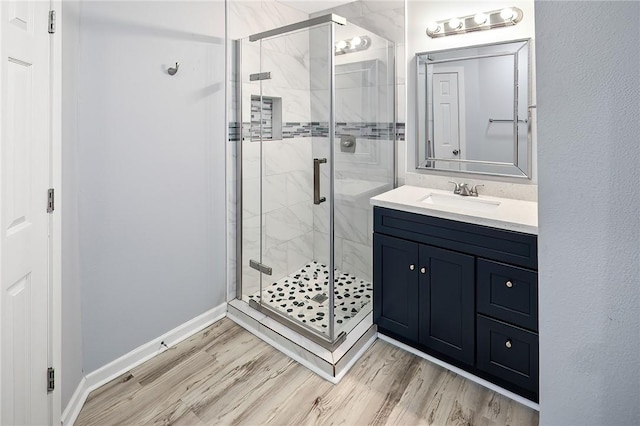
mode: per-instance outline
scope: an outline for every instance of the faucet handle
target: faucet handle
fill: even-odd
[[[450,183],[454,184],[455,186],[454,190],[454,194],[460,194],[460,184],[456,183],[458,182],[451,181],[447,181]]]
[[[473,186],[470,192],[472,196],[478,196],[478,193],[477,188],[479,187],[483,187],[486,185],[482,184],[478,184]]]

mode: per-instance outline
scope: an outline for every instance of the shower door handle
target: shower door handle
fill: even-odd
[[[324,164],[328,162],[326,158],[314,158],[313,162],[314,170],[314,205],[318,205],[326,200],[326,198],[320,196],[320,164]]]

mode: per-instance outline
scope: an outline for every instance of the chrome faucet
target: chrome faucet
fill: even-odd
[[[472,189],[470,188],[469,187],[467,183],[463,183],[459,185],[460,189],[459,190],[459,195],[464,196],[471,196],[472,194]]]
[[[465,196],[471,196],[478,197],[478,187],[485,186],[482,184],[477,184],[470,188],[468,184],[466,183],[459,184],[453,181],[449,181],[449,183],[453,183],[455,186],[453,193],[458,195]]]

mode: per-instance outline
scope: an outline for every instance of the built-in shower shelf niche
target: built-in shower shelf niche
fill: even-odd
[[[262,132],[262,140],[282,140],[282,98],[255,95],[251,95],[251,141],[260,141],[260,136]]]

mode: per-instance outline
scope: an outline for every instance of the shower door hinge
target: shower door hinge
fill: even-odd
[[[47,372],[47,392],[53,392],[55,387],[55,372],[53,367],[48,367]]]
[[[47,202],[47,213],[53,213],[55,208],[54,203],[54,190],[55,189],[52,188],[48,189]]]
[[[250,81],[255,81],[266,80],[271,79],[271,73],[269,72],[260,72],[262,73],[258,73],[250,74]]]
[[[250,259],[249,264],[250,267],[257,270],[262,273],[263,273],[267,275],[272,275],[272,268],[268,266],[254,260]]]
[[[50,34],[54,34],[56,30],[56,14],[55,10],[51,10],[49,11],[48,24],[48,31]]]

